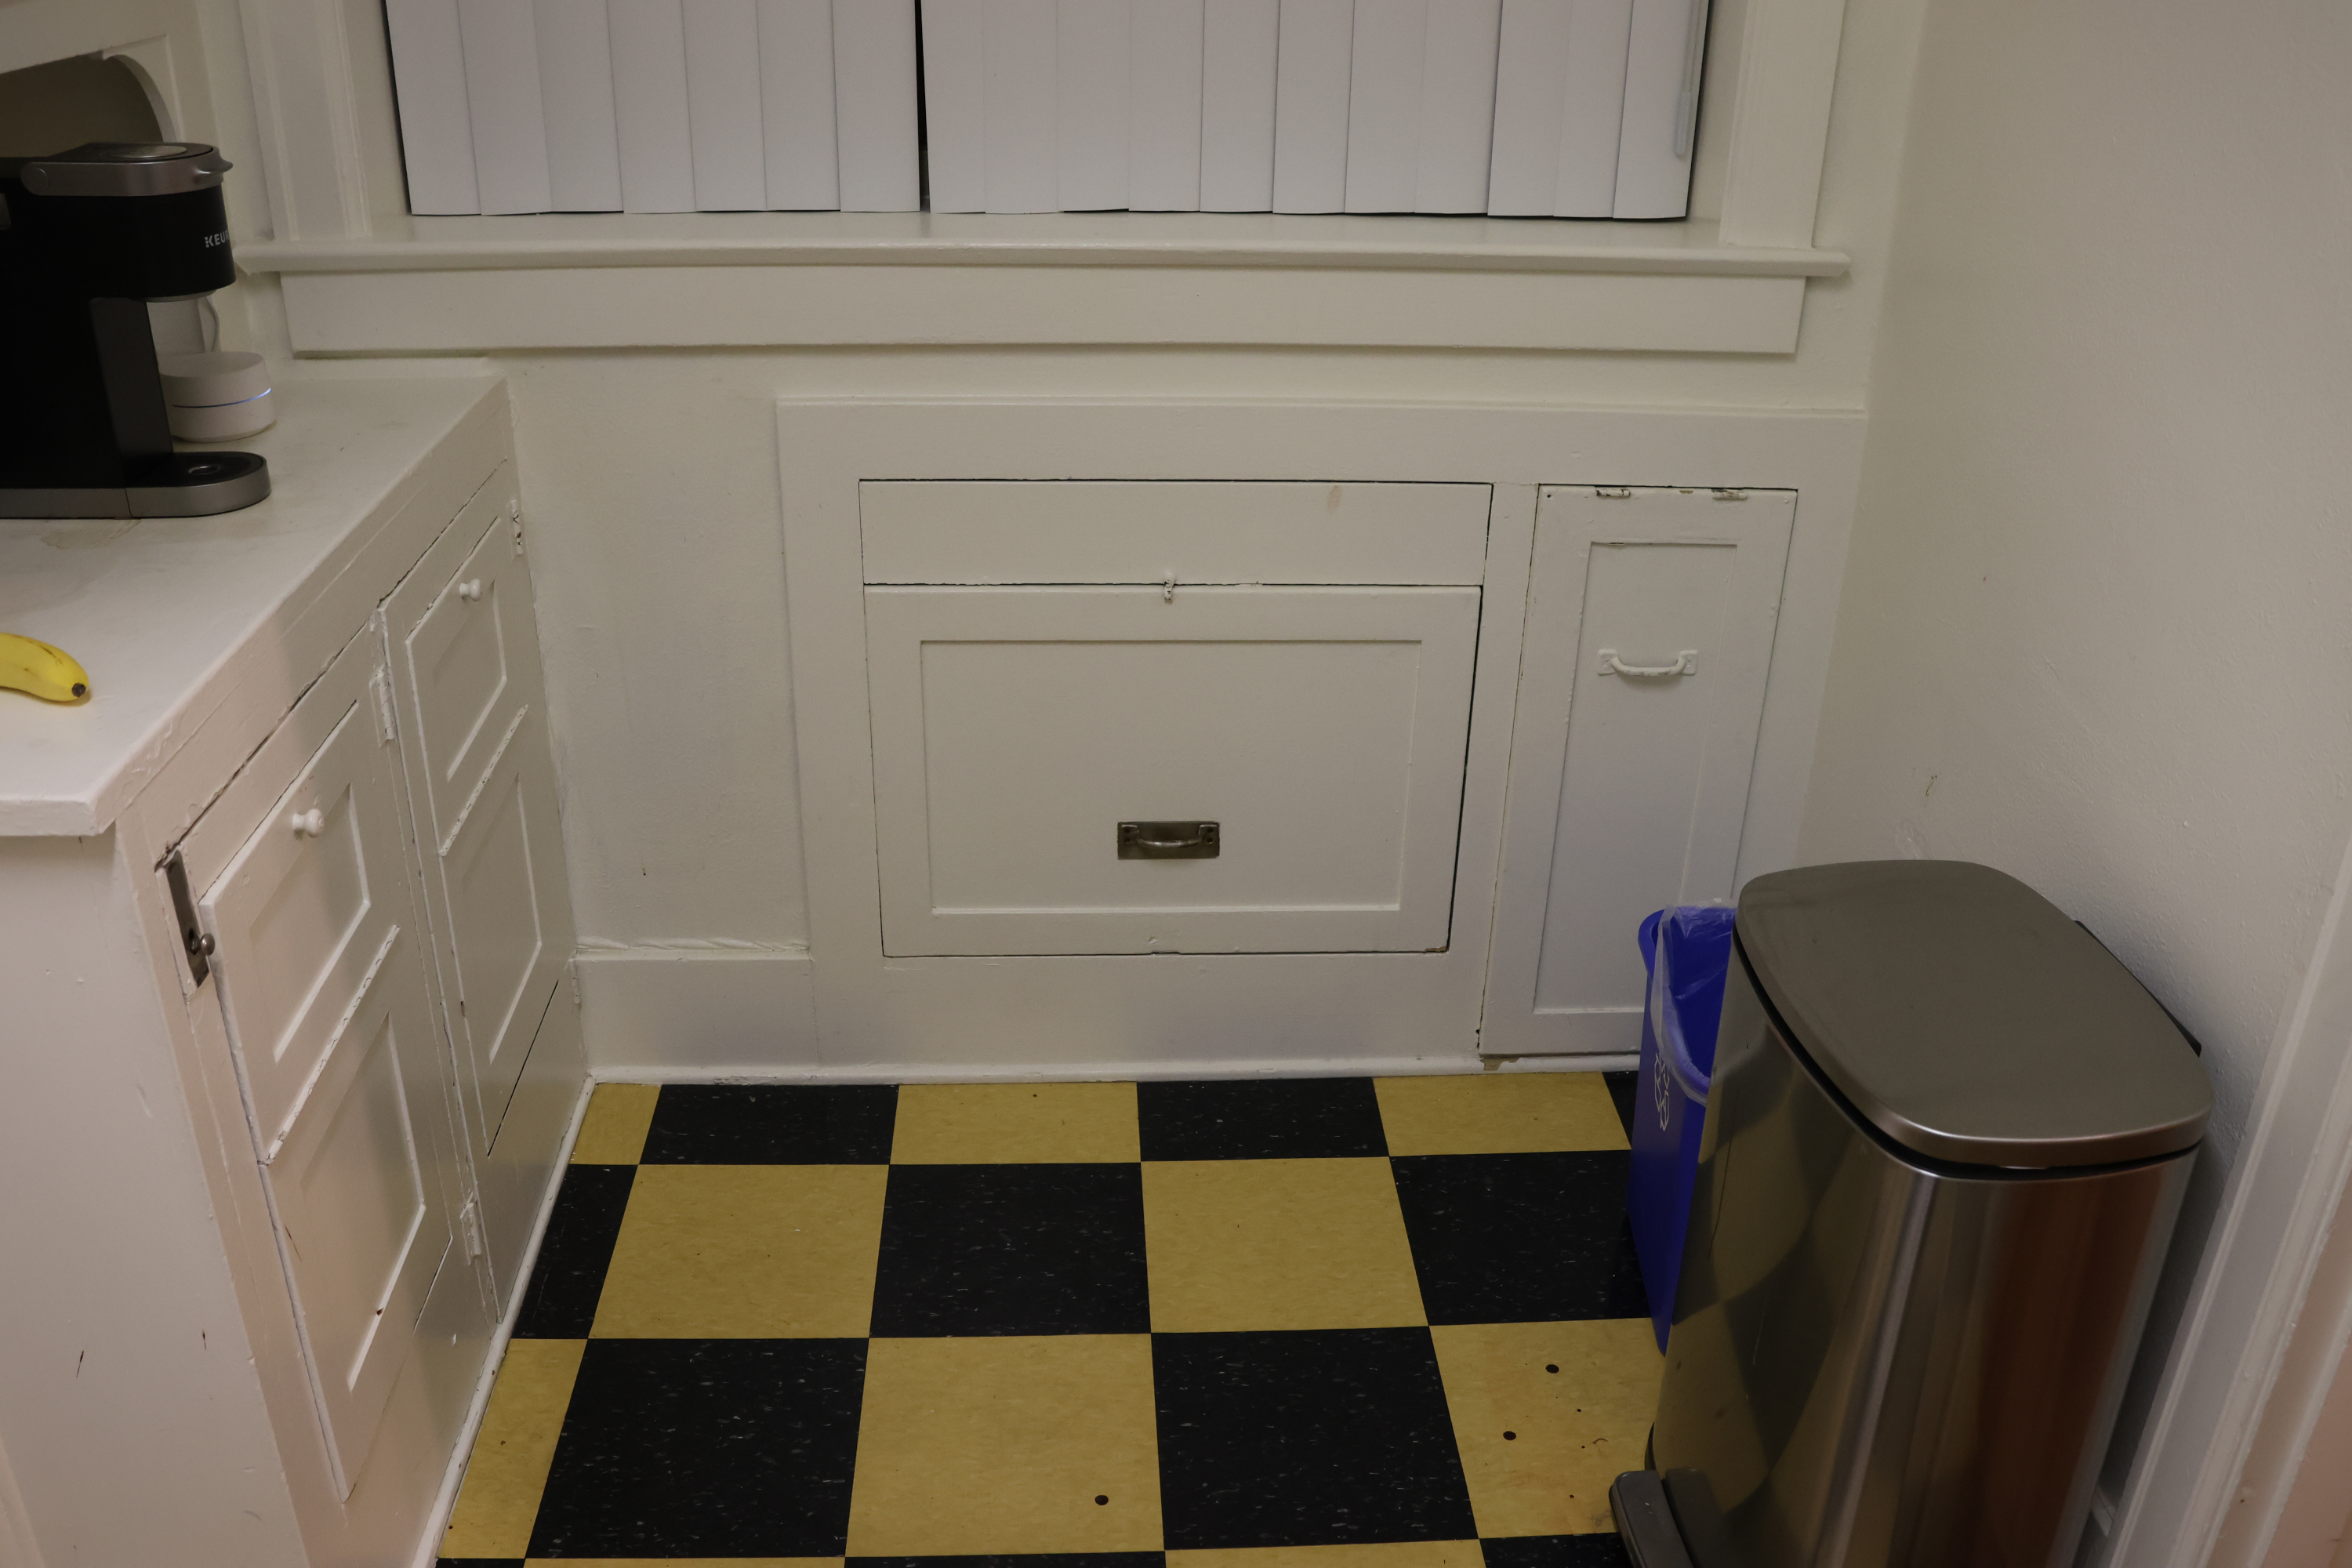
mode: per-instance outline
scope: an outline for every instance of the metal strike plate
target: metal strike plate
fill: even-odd
[[[1213,858],[1220,854],[1220,824],[1214,821],[1122,821],[1118,826],[1118,857],[1122,859]]]

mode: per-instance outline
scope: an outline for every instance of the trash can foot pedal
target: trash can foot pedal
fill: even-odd
[[[1661,1477],[1654,1470],[1622,1472],[1611,1485],[1609,1495],[1612,1514],[1633,1568],[1695,1568],[1674,1518]]]

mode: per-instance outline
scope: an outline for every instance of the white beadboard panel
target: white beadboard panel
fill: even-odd
[[[776,210],[831,210],[841,205],[835,86],[834,0],[758,0],[757,20],[760,106],[763,140],[764,205]]]
[[[680,0],[609,0],[609,20],[624,209],[630,212],[687,212],[696,208],[684,21]]]
[[[1058,211],[1058,125],[1056,48],[1057,0],[982,0],[982,63],[986,212],[1033,213]]]
[[[1055,39],[1056,142],[1056,208],[1070,211],[1119,210],[1129,205],[1129,122],[1130,0],[1057,0]]]
[[[949,289],[931,268],[841,264],[815,267],[603,267],[445,271],[283,273],[292,344],[299,353],[443,353],[573,347],[928,343],[1262,343],[1635,350],[1668,353],[1791,353],[1804,295],[1804,278],[1667,274],[1460,272],[1433,288],[1431,273],[1298,268],[1138,266],[1101,268],[1077,291],[1063,267],[962,268]]]
[[[468,107],[481,212],[488,214],[520,214],[546,211],[551,202],[548,151],[542,108],[536,32],[530,0],[458,0],[458,14],[465,54]]]
[[[935,213],[979,213],[987,208],[985,23],[986,0],[928,0],[921,17],[930,210]]]
[[[1413,211],[1422,130],[1423,62],[1431,22],[1431,0],[1354,0],[1345,153],[1345,209],[1360,213],[1398,213]]]
[[[533,0],[549,174],[551,210],[562,212],[613,212],[622,208],[622,192],[606,0]]]
[[[1631,0],[1503,0],[1487,212],[1500,216],[1610,216],[1613,208]]]
[[[1273,204],[1279,0],[1203,0],[1201,124],[1201,209],[1218,212],[1267,212]]]
[[[761,210],[767,206],[761,109],[761,67],[756,0],[682,0],[695,203],[703,211]]]
[[[1130,31],[1128,206],[1138,211],[1193,211],[1202,205],[1203,92],[1203,0],[1132,0]]]
[[[1284,213],[1333,213],[1345,209],[1347,189],[1349,106],[1355,0],[1284,0],[1279,11],[1273,210]]]
[[[1486,211],[1493,127],[1501,0],[1428,0],[1427,34],[1423,51],[1421,112],[1414,211],[1431,214],[1473,214]]]
[[[917,28],[914,0],[833,0],[835,110],[841,207],[851,212],[913,212],[921,205],[917,79]]]
[[[1626,60],[1624,95],[1612,214],[1617,218],[1676,218],[1687,214],[1692,164],[1692,142],[1708,12],[1706,0],[1633,0]]]
[[[471,135],[461,28],[457,0],[388,0],[386,17],[411,212],[422,215],[478,214],[480,205]]]

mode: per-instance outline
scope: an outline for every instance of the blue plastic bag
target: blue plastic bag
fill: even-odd
[[[1667,1342],[1695,1182],[1699,1143],[1733,938],[1732,909],[1685,905],[1651,915],[1639,927],[1638,940],[1650,979],[1642,1035],[1640,1076],[1634,1109],[1628,1209],[1637,1255],[1660,1350]]]

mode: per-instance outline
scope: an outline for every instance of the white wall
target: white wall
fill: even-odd
[[[2207,1045],[2218,1110],[2152,1342],[2169,1335],[2315,941],[2352,821],[2352,497],[2344,462],[2352,390],[2352,12],[2330,0],[2246,0],[2232,4],[1935,0],[1923,37],[1858,512],[1802,849],[1808,860],[1917,854],[1984,860],[2021,876],[2097,931]],[[2145,1363],[2137,1410],[2154,1391]]]

